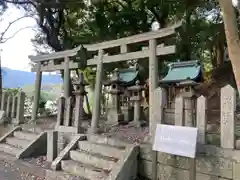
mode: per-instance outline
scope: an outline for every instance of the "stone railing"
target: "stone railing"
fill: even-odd
[[[62,97],[58,100],[58,105],[57,120],[56,129],[61,132],[66,132],[79,133],[81,128],[81,122],[85,116],[83,106],[84,96],[78,95],[79,96],[70,97],[66,98]]]
[[[19,124],[20,124],[24,122],[24,110],[25,94],[24,92],[20,92],[15,96],[10,95],[6,92],[2,92],[1,97],[1,103],[0,110],[5,112],[4,113],[3,120],[8,122],[6,123]]]

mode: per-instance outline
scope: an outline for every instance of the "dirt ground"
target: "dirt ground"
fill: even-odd
[[[0,179],[3,180],[45,180],[45,173],[43,169],[39,168],[36,167],[31,164],[28,164],[27,162],[19,160],[17,160],[13,157],[11,156],[1,152],[0,155]]]
[[[148,126],[138,128],[130,124],[129,125],[125,125],[109,126],[106,124],[104,119],[101,119],[99,123],[100,123],[100,130],[102,134],[113,137],[132,143],[139,143],[143,141],[148,135],[149,130]],[[37,131],[40,132],[44,130],[49,130],[54,129],[56,122],[56,117],[47,117],[49,118],[44,118],[38,119],[37,124],[38,125],[26,124],[23,126],[29,129],[30,129],[34,128],[36,132]],[[83,121],[82,125],[86,132],[90,125],[90,120],[86,120],[84,121]]]

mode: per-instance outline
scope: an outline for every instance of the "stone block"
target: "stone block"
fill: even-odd
[[[90,135],[87,137],[88,141],[92,142],[93,143],[101,144],[105,144],[119,148],[123,149],[124,148],[128,145],[129,145],[129,144],[118,139],[111,138],[106,136],[96,135],[90,134],[92,135]]]
[[[38,136],[38,134],[30,132],[24,131],[15,131],[14,134],[14,136],[20,139],[25,139],[31,141],[36,140]]]
[[[22,129],[21,128],[20,126],[17,126],[15,127],[11,130],[9,131],[0,138],[0,143],[1,143],[5,142],[7,137],[9,137],[13,136],[14,132]]]
[[[109,109],[108,113],[107,114],[107,122],[108,124],[112,124],[114,125],[119,123],[124,122],[124,114],[117,112],[117,110],[115,109]]]
[[[47,160],[48,162],[52,162],[57,156],[57,148],[58,132],[56,131],[49,131],[47,135]]]
[[[187,170],[185,170],[161,164],[158,163],[157,168],[157,179],[160,180],[189,180],[189,171]],[[151,179],[152,175],[152,161],[140,160],[139,165],[139,174],[144,177]]]
[[[80,164],[74,161],[70,160],[64,160],[60,162],[62,163],[61,164],[62,168],[65,172],[67,172],[76,176],[79,176],[83,178],[95,180],[102,180],[106,179],[107,175],[104,171],[99,171],[99,169],[92,167],[88,167],[80,166]]]
[[[13,146],[20,148],[25,148],[32,142],[27,140],[21,139],[19,139],[15,137],[10,137],[6,138],[6,143]]]
[[[68,145],[58,154],[57,158],[55,158],[51,165],[51,167],[53,170],[57,170],[61,169],[61,161],[64,159],[69,157],[69,154],[71,150],[76,149],[78,141],[85,140],[86,140],[86,136],[85,135],[77,134],[77,135],[73,137],[70,143],[68,143]]]
[[[233,175],[233,168],[232,161],[228,159],[224,158],[217,157],[211,156],[201,156],[197,158],[196,165],[197,172],[221,177],[226,178],[232,179]]]
[[[158,165],[158,173],[157,171],[158,180],[190,180],[189,177],[189,171],[187,170],[180,169],[165,165],[159,164]]]
[[[75,161],[80,162],[84,164],[88,164],[94,166],[98,168],[104,169],[110,171],[116,166],[116,162],[113,161],[105,158],[92,155],[92,154],[81,151],[76,150],[72,150],[71,152],[70,150],[70,158]]]
[[[35,156],[46,155],[47,151],[47,132],[42,132],[42,133],[37,135],[35,139],[31,140],[27,147],[23,148],[21,152],[15,156],[19,159],[22,158],[26,158],[31,156],[31,155]],[[34,134],[33,132],[32,134]]]
[[[133,121],[133,107],[126,106],[122,106],[121,109],[121,111],[124,117],[124,121],[127,122],[131,121],[132,119]]]
[[[220,134],[207,134],[206,136],[206,140],[207,144],[215,145],[219,146],[220,144]]]
[[[117,162],[115,167],[113,168],[108,177],[106,180],[132,180],[132,177],[136,176],[136,174],[133,174],[137,172],[137,166],[133,166],[137,164],[133,162],[137,161],[136,160],[139,154],[139,146],[127,146],[125,150],[118,162]]]
[[[216,176],[209,175],[205,174],[197,173],[196,176],[196,180],[228,180],[230,179],[223,178]]]
[[[139,160],[139,174],[144,177],[151,179],[152,175],[152,163],[151,161],[143,160]]]
[[[190,176],[189,172],[190,171],[179,168],[177,168],[170,166],[158,163],[157,174],[157,176],[158,180],[189,180]],[[151,179],[152,173],[152,162],[150,161],[144,160],[140,160],[138,164],[139,164],[139,174],[143,177]],[[196,172],[196,180],[230,180],[227,178],[223,178],[221,177],[203,173]]]
[[[240,151],[233,151],[217,147],[204,145],[205,146],[201,146],[201,152],[198,152],[196,160],[196,167],[197,173],[201,173],[206,174],[213,176],[229,179],[232,179],[233,175],[233,162],[237,160],[236,159],[240,157]],[[171,155],[164,153],[160,153],[159,151],[158,156],[158,163],[164,165],[165,165],[184,170],[188,170],[190,167],[190,162],[188,158],[177,156]],[[140,168],[139,172],[141,173],[142,172],[146,174],[145,177],[148,177],[151,173],[151,165],[149,165],[149,163],[151,164],[152,159],[151,146],[147,145],[141,145],[140,152]],[[202,148],[206,148],[203,151]],[[144,161],[143,165],[141,162]],[[146,168],[145,170],[143,169]]]
[[[233,162],[233,180],[240,180],[240,170],[239,172],[240,167],[240,163],[238,162]]]
[[[0,110],[0,124],[4,123],[5,119],[6,116],[4,115],[6,115],[4,110]]]
[[[171,155],[166,153],[159,152],[157,158],[158,156],[158,161],[159,163],[175,167],[183,169],[188,169],[190,168],[190,164],[189,160],[191,159],[184,157]]]
[[[164,118],[164,124],[169,124],[173,125],[174,124],[174,120],[175,116],[174,113],[174,109],[165,109],[164,116],[163,114]]]
[[[96,154],[100,152],[101,155],[111,157],[118,159],[120,158],[123,152],[123,151],[117,148],[109,146],[98,144],[92,143],[88,141],[79,141],[78,144],[79,149],[87,152],[94,153]]]
[[[184,124],[184,111],[183,113],[184,106],[184,102],[182,97],[180,96],[176,98],[175,103],[175,122],[174,124],[179,126],[183,126]]]
[[[221,123],[220,127],[221,131],[220,136],[221,134],[221,147],[225,148],[234,149],[235,147],[235,135],[236,115],[235,117],[236,111],[236,92],[234,88],[233,88],[229,85],[228,85],[221,89],[221,113],[220,120],[221,118]]]
[[[140,145],[140,159],[142,159],[150,161],[152,160],[152,153],[151,155],[152,151],[151,146],[147,144],[145,145]]]
[[[21,150],[20,148],[17,148],[13,146],[6,144],[0,144],[0,151],[4,152],[8,154],[10,154],[14,156],[15,156],[22,151]]]

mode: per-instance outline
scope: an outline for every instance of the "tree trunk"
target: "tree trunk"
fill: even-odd
[[[223,16],[225,31],[227,42],[228,49],[229,55],[230,60],[232,65],[233,71],[235,78],[239,94],[240,92],[240,58],[239,60],[240,54],[240,41],[238,31],[237,20],[235,11],[231,1],[229,0],[218,0],[222,11],[223,12]]]
[[[0,57],[0,95],[2,92],[2,87],[3,89],[2,84],[3,80],[2,79],[2,72],[1,59],[1,54]]]

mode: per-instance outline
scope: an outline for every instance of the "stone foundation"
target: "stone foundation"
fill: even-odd
[[[74,134],[73,133],[59,132],[58,131],[57,140],[57,150],[58,154],[67,146],[74,136],[73,136]]]
[[[236,150],[231,150],[220,148],[215,146],[207,145],[200,145],[197,155],[196,162],[196,180],[230,180],[228,179],[239,180],[240,178],[240,170],[239,172],[240,164],[240,151]],[[165,154],[167,153],[158,153],[158,166],[157,171],[158,180],[189,180],[190,159],[188,158]],[[144,177],[151,179],[152,169],[152,153],[150,145],[141,145],[140,151],[139,162],[139,174]]]
[[[47,160],[50,162],[52,162],[60,153],[71,141],[76,135],[75,133],[62,132],[54,131],[49,131],[48,134],[47,149]]]

